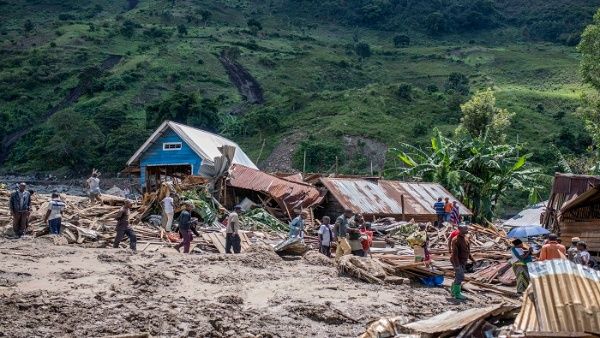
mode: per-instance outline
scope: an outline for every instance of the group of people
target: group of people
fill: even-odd
[[[434,225],[437,227],[442,227],[444,223],[450,223],[454,225],[457,225],[461,223],[461,216],[459,207],[457,201],[450,202],[449,198],[442,199],[440,196],[437,201],[432,205],[436,213],[437,219]]]
[[[537,255],[537,261],[543,261],[555,259],[568,259],[574,263],[586,266],[592,266],[593,262],[590,254],[587,250],[587,244],[578,237],[572,238],[571,246],[567,250],[556,234],[550,234]],[[531,246],[526,246],[524,242],[520,239],[515,239],[512,243],[511,253],[512,255],[511,261],[512,267],[516,277],[517,286],[517,293],[521,294],[525,291],[529,284],[530,279],[527,264],[534,261],[536,254]]]
[[[321,222],[318,233],[320,248],[320,252],[328,257],[332,257],[332,244],[336,244],[335,258],[338,258],[345,255],[351,255],[367,257],[370,253],[370,249],[373,241],[373,231],[371,231],[371,224],[365,221],[363,215],[359,213],[355,214],[351,209],[346,209],[336,220],[332,225],[330,216],[323,216]],[[304,220],[308,217],[308,213],[304,211],[298,217],[294,219],[290,225],[290,238],[297,237],[301,237],[305,227]]]

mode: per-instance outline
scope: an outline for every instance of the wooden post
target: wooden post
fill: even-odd
[[[306,171],[306,150],[304,151],[303,162],[303,173],[307,172]]]
[[[370,173],[372,177],[373,175],[373,164],[371,160],[370,165]]]
[[[404,196],[402,193],[401,197],[401,201],[402,217],[402,221],[405,221],[405,209]]]
[[[338,157],[336,154],[335,161],[335,172],[334,172],[337,176],[338,170]]]

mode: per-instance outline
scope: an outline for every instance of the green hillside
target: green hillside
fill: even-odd
[[[496,91],[498,105],[516,113],[510,133],[511,141],[525,143],[525,149],[534,153],[533,160],[553,173],[557,160],[553,144],[567,154],[581,154],[591,142],[575,114],[583,88],[578,71],[579,57],[575,48],[581,31],[600,5],[600,0],[562,2],[558,1],[425,1],[391,0],[312,1],[304,0],[241,1],[104,1],[4,0],[0,2],[0,138],[5,139],[3,172],[26,171],[51,171],[64,173],[98,167],[106,171],[117,171],[162,118],[173,119],[225,134],[240,143],[255,161],[270,169],[302,168],[303,154],[307,154],[307,171],[332,170],[337,156],[339,172],[360,173],[383,170],[386,147],[402,142],[425,145],[435,126],[451,134],[461,118],[459,105],[477,90],[490,87]],[[242,66],[260,85],[265,102],[247,102],[234,85],[218,56]]]

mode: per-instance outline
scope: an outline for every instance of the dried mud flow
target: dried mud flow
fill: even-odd
[[[259,247],[241,255],[182,255],[169,248],[135,254],[119,249],[97,249],[63,245],[58,241],[43,237],[36,239],[12,240],[0,238],[0,337],[91,337],[146,332],[156,337],[354,337],[362,333],[369,323],[383,316],[404,315],[414,319],[426,318],[450,309],[458,310],[498,303],[502,300],[485,294],[464,303],[455,303],[444,289],[423,287],[417,284],[403,285],[372,285],[339,276],[334,266],[313,253],[298,260],[285,261],[268,249]]]

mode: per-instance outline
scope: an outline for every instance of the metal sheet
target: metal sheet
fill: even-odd
[[[263,193],[270,196],[277,201],[283,209],[291,213],[293,209],[299,207],[306,208],[319,203],[322,199],[320,191],[308,184],[288,181],[265,173],[258,170],[241,165],[233,165],[229,171],[228,185],[237,188],[252,190]]]
[[[427,319],[404,325],[403,326],[418,332],[432,334],[450,332],[458,330],[480,319],[485,318],[496,313],[502,313],[513,309],[516,307],[500,304],[488,307],[469,309],[461,312],[455,311],[448,311]]]
[[[589,332],[600,333],[600,272],[573,263],[567,260],[552,260],[541,262],[529,263],[528,267],[531,278],[531,283],[526,300],[515,322],[515,326],[519,329],[525,331],[558,332]]]
[[[501,225],[508,227],[513,227],[532,226],[534,225],[541,226],[541,216],[545,209],[548,201],[544,201],[534,205],[528,208],[523,210],[516,215],[505,222]]]
[[[321,178],[322,183],[344,208],[349,208],[358,213],[395,216],[404,214],[409,215],[436,215],[432,205],[440,197],[449,197],[451,201],[457,200],[445,189],[437,183],[419,183],[359,178]],[[460,201],[459,208],[462,215],[473,215]],[[404,213],[401,204],[402,196],[404,196]]]

